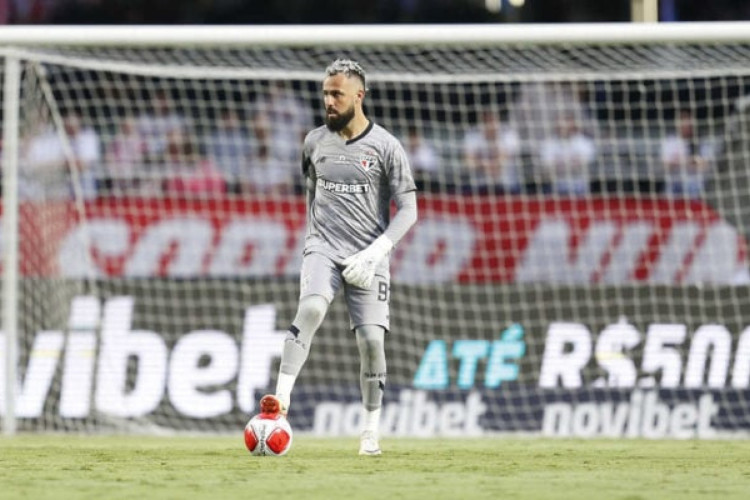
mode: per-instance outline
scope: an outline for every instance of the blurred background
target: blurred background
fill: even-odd
[[[631,0],[576,0],[572,1],[546,0],[374,0],[367,2],[353,2],[341,0],[288,0],[283,2],[234,0],[185,0],[178,2],[166,0],[0,0],[0,21],[4,24],[160,24],[184,23],[195,24],[295,24],[318,23],[414,23],[579,22],[614,22],[631,20]],[[750,2],[739,0],[715,0],[709,1],[681,0],[661,0],[659,8],[660,21],[750,20]]]
[[[631,25],[632,20],[676,22],[750,20],[750,0],[643,0],[283,0],[0,0],[0,23],[23,26],[0,31],[18,50],[1,47],[3,100],[4,124],[5,203],[19,195],[17,224],[5,219],[0,244],[19,240],[17,272],[0,314],[15,322],[24,383],[17,414],[20,430],[164,433],[180,430],[235,433],[274,384],[281,336],[297,309],[306,207],[300,161],[305,133],[323,123],[321,81],[325,67],[339,56],[359,60],[368,75],[367,116],[402,140],[419,190],[420,222],[393,255],[392,321],[399,336],[388,356],[390,432],[421,437],[516,432],[572,436],[710,437],[712,431],[750,434],[750,239],[750,22],[672,26],[686,38],[669,41],[601,35],[594,41],[575,41],[598,22],[623,23],[614,29],[663,32],[664,25]],[[295,393],[293,428],[330,436],[357,434],[359,353],[345,333],[350,326],[344,301],[334,302]],[[657,430],[626,423],[624,405],[644,404],[666,415]],[[195,34],[199,23],[214,37],[229,32],[226,25],[247,25],[236,32],[259,35],[255,43],[204,43]],[[84,30],[79,25],[167,25],[153,30],[124,29],[130,40],[113,46],[90,34],[108,34],[115,29]],[[554,41],[537,42],[511,23],[554,23]],[[430,40],[405,42],[401,33],[420,32],[416,23],[461,23],[454,31],[443,25]],[[481,22],[490,32],[523,32],[512,41],[467,41]],[[317,23],[326,31],[347,34],[337,42],[325,42],[310,25]],[[83,340],[63,352],[66,331]],[[166,43],[177,32],[191,35],[184,45]],[[351,165],[372,168],[370,150]],[[151,32],[160,38],[149,45],[139,36]],[[49,36],[52,32],[72,34],[72,41]],[[291,24],[285,30],[257,26]],[[73,25],[52,31],[47,24]]]

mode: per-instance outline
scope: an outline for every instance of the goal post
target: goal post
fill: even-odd
[[[234,25],[130,26],[4,26],[0,38],[0,43],[7,47],[117,47],[121,48],[186,47],[269,47],[355,46],[408,46],[413,43],[422,46],[453,44],[497,45],[530,43],[535,44],[599,44],[603,45],[643,43],[712,43],[743,42],[747,40],[747,21],[731,22],[687,22],[658,24],[642,23],[490,24],[409,25],[405,24],[383,25],[267,25],[240,26]]]
[[[3,58],[3,289],[0,400],[5,432],[239,433],[261,394],[273,390],[283,339],[296,308],[306,212],[298,160],[303,135],[322,123],[320,86],[325,67],[338,56],[358,59],[367,70],[369,91],[364,103],[369,117],[395,133],[409,153],[418,186],[420,221],[392,254],[391,329],[387,337],[388,377],[382,426],[388,436],[462,436],[513,433],[585,437],[738,437],[750,432],[750,340],[747,236],[750,232],[750,23],[520,25],[12,27],[0,28],[0,54]],[[296,431],[331,437],[358,432],[359,360],[342,297],[336,297],[292,395],[291,422]]]
[[[3,268],[2,306],[3,330],[6,334],[5,355],[5,410],[3,422],[3,430],[6,435],[13,435],[16,429],[15,412],[15,384],[11,382],[17,380],[17,365],[18,323],[16,311],[18,300],[18,188],[18,113],[20,89],[20,64],[17,58],[10,56],[5,58],[3,92],[4,101],[3,108],[3,187],[3,221],[2,230],[3,252],[2,256]]]

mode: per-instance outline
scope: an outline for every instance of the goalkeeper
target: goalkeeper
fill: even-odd
[[[312,340],[338,290],[343,287],[352,329],[355,335],[360,357],[360,383],[363,405],[363,423],[359,454],[364,455],[379,455],[379,424],[386,377],[385,334],[389,329],[389,302],[390,296],[389,253],[417,220],[416,189],[406,154],[400,142],[386,130],[368,119],[362,108],[367,89],[364,69],[355,61],[338,59],[327,68],[323,86],[326,125],[310,131],[304,140],[302,166],[307,188],[307,228],[300,280],[301,291],[298,309],[285,341],[275,395],[265,395],[261,401],[261,411],[279,406],[283,414],[288,410],[293,386],[308,355]],[[390,202],[394,200],[397,211],[391,221]]]

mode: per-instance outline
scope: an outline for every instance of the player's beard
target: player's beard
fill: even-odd
[[[325,122],[327,128],[333,132],[338,132],[345,128],[353,118],[355,113],[353,104],[349,109],[345,111],[332,116],[326,113]]]

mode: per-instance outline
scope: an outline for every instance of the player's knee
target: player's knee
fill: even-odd
[[[384,351],[384,343],[382,339],[376,338],[366,338],[365,343],[366,349],[371,353],[379,353]]]
[[[308,325],[317,325],[321,323],[323,319],[324,312],[316,308],[308,307],[301,307],[298,312],[297,319],[294,324],[298,323]]]
[[[314,295],[303,298],[300,302],[295,323],[301,323],[307,325],[319,325],[323,320],[328,307],[328,301],[323,297],[319,295]]]
[[[371,359],[381,355],[384,351],[384,330],[380,327],[370,325],[362,327],[356,329],[357,341],[362,355]]]

